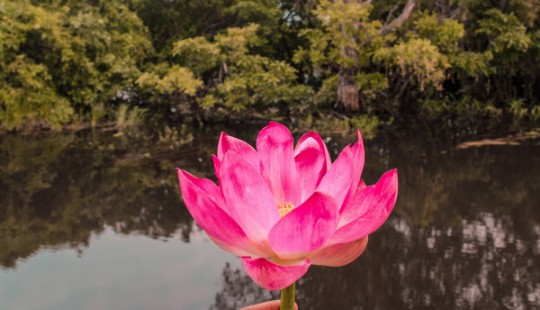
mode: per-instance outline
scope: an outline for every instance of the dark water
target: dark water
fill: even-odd
[[[194,133],[194,141],[186,145],[171,148],[125,135],[89,132],[40,136],[0,136],[0,309],[233,309],[277,296],[257,287],[243,272],[237,259],[215,247],[193,221],[180,200],[174,168],[180,166],[200,176],[212,177],[211,156],[217,144],[218,131],[208,130]],[[491,146],[460,150],[443,149],[421,139],[390,136],[368,143],[364,179],[371,184],[386,170],[395,167],[399,169],[400,192],[394,213],[383,227],[371,236],[366,254],[352,264],[339,268],[312,267],[297,287],[299,309],[539,309],[540,302],[540,141],[533,140],[519,146]],[[329,145],[334,154],[354,138],[330,138]],[[236,134],[253,143],[257,130],[238,130]]]

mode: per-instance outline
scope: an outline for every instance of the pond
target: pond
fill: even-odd
[[[193,221],[181,201],[174,167],[181,167],[199,176],[213,177],[210,155],[215,152],[220,130],[207,129],[194,132],[192,141],[177,147],[148,147],[153,142],[121,133],[84,131],[73,133],[0,137],[0,309],[232,309],[277,297],[275,293],[259,289],[243,271],[237,258],[218,249]],[[366,253],[352,264],[339,268],[312,267],[297,287],[297,301],[302,309],[528,309],[540,306],[540,141],[533,139],[514,145],[479,146],[462,149],[443,147],[416,136],[408,137],[386,135],[374,141],[366,141],[366,166],[363,176],[367,184],[373,184],[383,172],[396,166],[399,170],[399,197],[393,213],[383,227],[371,235]],[[334,157],[345,144],[355,142],[352,135],[323,135]],[[228,130],[253,144],[259,128]]]

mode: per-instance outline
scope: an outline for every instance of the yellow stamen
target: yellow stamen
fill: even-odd
[[[294,209],[294,205],[292,203],[288,202],[285,202],[278,204],[278,211],[281,217],[283,217],[293,210]]]

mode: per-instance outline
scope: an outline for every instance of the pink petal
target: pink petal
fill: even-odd
[[[270,122],[267,126],[260,131],[256,142],[259,155],[263,165],[263,175],[265,180],[269,185],[277,203],[289,202],[297,205],[300,201],[300,193],[298,181],[298,177],[293,157],[293,138],[287,127],[275,122]]]
[[[251,241],[247,236],[244,231],[230,215],[219,206],[224,202],[218,187],[210,180],[196,177],[180,169],[177,169],[183,199],[188,210],[198,224],[217,244],[225,250],[239,256],[250,255],[264,255],[269,253],[259,250],[260,247]]]
[[[276,223],[269,233],[268,238],[270,245],[279,258],[289,260],[305,258],[309,252],[313,251],[321,247],[332,235],[335,230],[337,223],[337,207],[333,198],[323,193],[315,192],[312,196],[305,201],[302,205],[298,206]]]
[[[262,287],[269,290],[281,290],[291,285],[304,275],[308,270],[310,266],[309,261],[305,260],[302,264],[286,266],[278,265],[264,258],[251,259],[247,257],[242,257],[242,264],[246,272],[253,280],[256,283]]]
[[[363,169],[365,161],[365,153],[364,146],[361,134],[359,130],[357,130],[357,142],[352,146],[351,150],[353,154],[353,158],[354,158],[352,167],[353,171],[353,175],[351,185],[342,205],[340,205],[340,209],[349,202],[356,192],[358,185],[361,180],[361,176]]]
[[[251,242],[243,247],[245,248],[239,249],[238,247],[231,244],[223,241],[212,236],[208,234],[208,237],[219,247],[223,250],[232,254],[239,257],[248,256],[262,256],[266,257],[267,255],[271,255],[271,249],[268,248],[268,246],[261,244],[256,244]]]
[[[280,218],[277,207],[271,192],[259,173],[245,160],[234,152],[227,152],[224,156],[220,169],[220,186],[227,204],[230,215],[237,221],[251,239],[260,242],[264,242],[267,238],[268,233],[273,226]]]
[[[371,233],[377,229],[386,221],[394,206],[397,198],[398,190],[398,179],[397,170],[395,169],[385,173],[375,185],[366,187],[362,190],[358,191],[341,215],[338,228],[332,237],[331,243],[343,243],[352,241],[358,239]]]
[[[352,150],[354,157],[354,168],[356,172],[356,173],[359,177],[362,173],[364,167],[365,161],[365,151],[363,141],[361,134],[359,130],[357,130],[357,142],[353,145],[351,150]]]
[[[335,199],[338,209],[344,201],[355,178],[355,169],[353,169],[354,159],[350,146],[346,146],[331,167],[329,172],[324,176],[317,190],[331,195]]]
[[[260,171],[261,167],[261,162],[259,156],[257,152],[252,146],[245,142],[241,140],[234,137],[228,135],[222,131],[218,145],[217,156],[219,160],[223,160],[223,155],[230,151],[235,152],[254,167],[256,171]]]
[[[218,206],[226,211],[225,202],[222,195],[221,191],[217,185],[212,181],[208,179],[204,178],[200,178],[196,177],[185,171],[181,169],[177,168],[177,173],[180,180],[185,179],[191,186],[196,188],[203,192],[207,198],[211,200]],[[182,185],[182,183],[179,184]]]
[[[300,138],[294,151],[294,159],[300,184],[300,188],[302,192],[301,200],[303,200],[311,195],[327,171],[331,164],[331,161],[329,153],[325,144],[321,138],[317,133],[312,131],[307,133]]]
[[[364,181],[362,180],[361,179],[357,188],[357,191],[360,191],[367,187]]]
[[[368,235],[362,238],[348,243],[334,244],[326,247],[317,252],[312,256],[310,256],[310,260],[313,265],[319,265],[333,267],[337,267],[346,265],[352,262],[360,256],[364,251],[367,245],[368,239]]]
[[[214,168],[215,174],[218,178],[218,182],[219,180],[220,170],[221,160],[215,155],[213,155],[211,156]]]

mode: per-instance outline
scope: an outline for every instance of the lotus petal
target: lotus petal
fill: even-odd
[[[343,243],[352,241],[358,239],[371,233],[377,229],[386,221],[394,206],[397,198],[398,188],[397,170],[395,169],[385,173],[375,185],[367,187],[358,191],[341,215],[337,230],[332,237],[332,243]]]
[[[258,258],[254,259],[247,257],[242,257],[242,264],[246,272],[253,280],[256,283],[262,287],[269,290],[280,290],[289,286],[294,283],[308,271],[310,265],[309,261],[305,260],[301,264],[297,265],[284,266],[276,264],[264,258]]]
[[[322,178],[327,172],[332,163],[326,146],[319,135],[315,132],[309,132],[300,138],[300,139],[294,151],[294,159],[300,184],[300,188],[302,192],[301,200],[305,199],[311,195],[320,182]]]
[[[293,138],[288,128],[280,124],[270,121],[269,125],[262,129],[257,138],[257,149],[263,165],[263,177],[268,184],[272,192],[277,203],[288,202],[297,205],[300,201],[300,193],[298,181],[298,177],[293,156]]]
[[[241,140],[234,137],[230,136],[223,132],[222,131],[218,145],[217,156],[220,161],[223,160],[223,155],[230,151],[235,153],[240,156],[254,167],[256,171],[261,171],[262,165],[259,156],[257,152],[252,146],[245,142]]]
[[[270,245],[279,258],[293,260],[307,256],[310,252],[320,248],[332,235],[337,225],[337,207],[333,198],[323,193],[316,192],[309,198],[302,205],[298,206],[276,223],[269,233],[268,238]]]
[[[218,205],[216,201],[221,201],[224,199],[217,196],[217,187],[212,181],[195,177],[181,169],[177,169],[180,183],[180,187],[184,201],[190,213],[202,229],[212,238],[217,241],[216,243],[226,250],[236,255],[269,255],[265,252],[246,235],[244,231],[233,218]]]
[[[355,194],[359,183],[361,180],[361,175],[363,170],[365,159],[365,153],[363,141],[361,134],[359,130],[357,130],[357,142],[353,145],[351,149],[353,156],[353,165],[352,163],[353,174],[351,182],[351,185],[345,198],[343,204],[340,205],[340,209],[350,201]]]
[[[368,240],[368,236],[348,243],[335,244],[325,247],[319,251],[316,252],[310,256],[310,260],[313,265],[319,265],[333,267],[337,267],[349,264],[360,256],[364,251],[367,245]]]
[[[232,152],[227,152],[220,166],[220,186],[230,214],[241,226],[249,237],[258,242],[266,240],[268,233],[273,226],[280,218],[274,199],[267,185],[255,168],[241,157]]]
[[[338,207],[342,205],[355,177],[354,175],[355,171],[351,167],[353,166],[354,160],[353,154],[350,146],[346,146],[332,165],[328,173],[325,175],[317,189],[317,191],[323,192],[331,195],[335,200]]]

